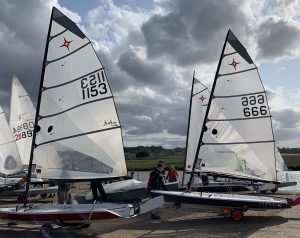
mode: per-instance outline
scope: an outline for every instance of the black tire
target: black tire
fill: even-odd
[[[274,187],[276,188],[271,189],[272,194],[273,193],[276,193],[278,190],[278,188]]]
[[[43,238],[51,238],[53,234],[54,231],[52,225],[48,223],[45,224],[44,223],[40,229],[40,236]]]
[[[181,208],[181,203],[174,203],[173,206],[174,208],[179,209]]]
[[[91,223],[85,223],[79,226],[81,229],[85,229],[90,227]]]
[[[45,198],[47,197],[47,194],[40,194],[40,197],[44,199]]]

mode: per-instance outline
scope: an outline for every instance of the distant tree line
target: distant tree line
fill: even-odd
[[[135,147],[124,147],[124,151],[125,153],[126,159],[143,158],[152,157],[161,157],[180,156],[184,157],[185,155],[185,148],[181,148],[179,147],[168,149],[161,146],[139,146]],[[279,148],[280,153],[289,154],[300,154],[300,148],[287,148],[283,147],[285,148]]]
[[[291,154],[300,154],[300,148],[287,148],[283,147],[285,148],[278,148],[280,153]]]
[[[125,153],[126,159],[140,158],[151,157],[160,157],[179,156],[184,156],[185,154],[185,148],[180,148],[180,147],[169,149],[164,148],[161,146],[138,146],[136,147],[124,147],[124,151]]]

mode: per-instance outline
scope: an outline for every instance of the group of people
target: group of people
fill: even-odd
[[[155,170],[151,171],[148,181],[147,188],[148,191],[152,190],[160,190],[162,189],[167,190],[167,188],[164,181],[173,182],[178,181],[178,173],[174,166],[172,165],[171,165],[169,170],[168,171],[166,176],[165,177],[165,172],[164,165],[163,161],[159,161]],[[151,219],[155,220],[160,219],[160,215],[156,212],[156,215],[152,210],[151,212]]]
[[[151,171],[148,181],[147,188],[147,190],[156,189],[163,189],[167,190],[166,186],[165,185],[165,181],[171,182],[175,182],[178,181],[178,173],[174,166],[175,165],[171,165],[169,170],[168,171],[166,177],[165,174],[164,161],[159,161],[155,170]]]
[[[178,173],[174,166],[175,165],[171,165],[165,177],[165,172],[164,163],[163,161],[159,161],[155,170],[151,171],[148,181],[147,188],[148,192],[152,189],[162,189],[167,190],[166,186],[165,185],[165,181],[171,182],[175,182],[178,181]],[[68,204],[72,204],[71,189],[71,184],[63,183],[65,182],[59,182],[61,183],[57,183],[58,187],[57,198],[58,196],[58,203],[61,204],[67,203]],[[100,180],[92,180],[91,183],[91,188],[93,196],[93,200],[96,201],[106,201],[106,194],[103,188],[102,181]],[[99,190],[100,197],[98,196],[98,192]]]

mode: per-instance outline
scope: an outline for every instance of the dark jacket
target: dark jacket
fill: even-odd
[[[155,169],[150,174],[148,181],[147,189],[149,190],[153,189],[157,190],[161,190],[162,189],[167,190],[167,189],[164,183],[163,176],[159,170]]]

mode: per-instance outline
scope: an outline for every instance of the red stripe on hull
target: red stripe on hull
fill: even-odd
[[[85,221],[89,220],[90,213],[69,213],[61,214],[63,213],[55,214],[37,214],[15,213],[0,213],[0,219],[4,220],[17,221],[36,222],[53,221],[60,220],[65,222],[72,221]],[[113,219],[121,217],[117,215],[109,212],[93,212],[90,220],[98,220]]]

